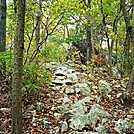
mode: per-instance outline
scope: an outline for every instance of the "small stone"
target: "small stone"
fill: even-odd
[[[66,88],[65,91],[66,94],[73,94],[74,92],[74,90],[72,89]]]
[[[65,103],[72,102],[66,95],[63,99],[63,103]]]
[[[55,117],[60,116],[62,115],[58,113],[54,113],[54,115]]]
[[[53,84],[58,85],[63,85],[64,83],[64,81],[62,80],[56,79],[52,81]]]
[[[59,104],[60,103],[62,103],[62,99],[55,99],[52,101]]]
[[[44,126],[44,127],[46,130],[50,130],[51,128],[50,124],[51,122],[49,118],[44,118],[43,122]]]
[[[127,115],[127,118],[132,119],[134,118],[134,116],[132,115]]]
[[[63,76],[56,76],[56,78],[60,80],[63,80],[67,77]]]
[[[87,123],[86,122],[87,116],[85,115],[80,115],[76,117],[71,119],[71,124],[70,122],[69,127],[75,130],[82,130],[85,126]]]
[[[7,108],[0,108],[0,112],[1,110],[3,113],[7,113],[12,109]]]
[[[68,69],[67,72],[69,74],[75,73],[75,70],[73,69]]]
[[[68,125],[66,121],[63,121],[61,124],[61,132],[66,132],[68,129]]]
[[[64,83],[67,85],[72,85],[73,84],[72,80],[68,79],[63,81],[65,82]]]
[[[110,121],[106,118],[103,118],[101,122],[102,125],[106,124]]]
[[[58,113],[64,113],[69,110],[69,104],[64,104],[62,105],[57,107],[57,109],[56,109]]]
[[[57,89],[57,91],[61,89],[62,86],[58,86],[54,87],[51,87],[52,90],[56,91]]]
[[[37,122],[37,118],[33,117],[32,119],[32,123],[36,123]]]
[[[95,130],[100,133],[102,133],[104,131],[104,127],[102,126],[98,126],[98,128],[97,126]]]

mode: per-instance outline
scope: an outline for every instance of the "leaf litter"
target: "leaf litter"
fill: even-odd
[[[70,122],[70,118],[65,117],[66,115],[62,112],[60,113],[58,108],[64,104],[69,105],[62,110],[68,111],[72,109],[71,105],[73,105],[75,101],[79,101],[85,98],[85,95],[80,94],[82,93],[71,92],[73,89],[73,85],[80,82],[84,79],[88,85],[91,91],[91,97],[90,101],[85,103],[87,108],[87,112],[89,112],[91,108],[94,104],[98,104],[102,106],[112,117],[105,127],[109,128],[112,134],[119,134],[114,128],[115,123],[120,119],[122,119],[129,115],[132,110],[134,109],[133,105],[127,107],[122,104],[120,97],[125,89],[125,85],[128,81],[127,77],[123,78],[110,77],[107,72],[105,68],[100,69],[95,67],[94,72],[90,73],[89,70],[84,72],[84,75],[81,75],[82,71],[81,69],[77,68],[78,75],[78,82],[73,83],[73,84],[63,85],[57,90],[53,90],[48,84],[44,84],[44,85],[40,90],[36,91],[30,91],[23,99],[23,130],[24,134],[56,134],[56,132],[60,134],[69,133],[73,132],[73,129],[68,126],[66,132],[61,131],[61,124],[66,120],[67,124]],[[11,89],[7,86],[1,84],[0,91],[0,133],[7,134],[11,132]],[[95,126],[91,125],[87,125],[81,130],[77,130],[80,132],[91,132],[95,130],[95,129],[102,120],[102,119],[98,117],[97,122]],[[127,130],[126,133],[129,134],[133,134],[134,130]],[[62,89],[71,89],[70,93],[65,93],[65,90]],[[66,96],[69,100],[63,100]],[[108,92],[106,90],[107,88]]]

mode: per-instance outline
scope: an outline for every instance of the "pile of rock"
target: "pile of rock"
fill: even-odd
[[[55,132],[51,132],[57,134],[63,133],[61,134],[107,134],[111,133],[111,128],[109,128],[111,121],[113,117],[106,111],[105,111],[103,107],[99,105],[92,94],[91,90],[89,86],[89,83],[85,78],[87,74],[83,73],[80,72],[75,70],[75,64],[73,63],[66,63],[59,66],[55,69],[54,74],[52,77],[52,82],[49,86],[54,90],[61,91],[64,93],[64,97],[62,97],[58,99],[53,100],[53,102],[58,104],[57,108],[54,111],[54,116],[56,117],[62,115],[64,115],[64,119],[60,121],[60,128],[58,128]],[[117,133],[121,134],[125,133],[125,129],[131,128],[131,130],[133,126],[128,126],[130,125],[129,123],[132,118],[133,118],[132,115],[130,120],[130,117],[116,121],[112,121],[116,123],[114,128]],[[99,83],[99,89],[101,93],[105,88],[107,92],[105,95],[107,95],[110,91],[111,93],[111,88],[107,82],[101,81]],[[86,132],[84,131],[88,126],[92,128],[91,132]],[[77,98],[77,94],[81,94],[84,98],[80,100]],[[68,95],[71,95],[69,94],[74,94],[74,100],[71,100]],[[69,128],[73,130],[73,132],[68,132]],[[49,123],[45,123],[47,128]],[[50,125],[49,128],[51,128]]]

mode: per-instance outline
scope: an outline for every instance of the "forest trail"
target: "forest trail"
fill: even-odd
[[[93,71],[88,71],[84,65],[76,64],[72,62],[67,62],[63,64],[57,65],[58,64],[53,62],[43,65],[54,73],[52,73],[51,83],[48,85],[45,84],[43,88],[37,91],[32,91],[25,97],[23,111],[24,109],[25,113],[23,113],[24,127],[24,134],[103,134],[130,134],[134,132],[133,120],[134,118],[134,106],[126,107],[121,103],[120,94],[124,91],[127,80],[126,78],[120,79],[114,77],[110,77],[107,73],[106,68],[93,68]],[[1,115],[0,118],[0,122],[2,125],[0,132],[9,133],[11,129],[11,103],[8,97],[9,91],[4,90],[1,93],[1,99],[0,104],[1,108],[0,111]]]

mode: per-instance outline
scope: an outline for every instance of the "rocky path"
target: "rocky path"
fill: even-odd
[[[36,91],[30,91],[24,99],[23,110],[24,134],[134,134],[134,107],[125,107],[121,102],[120,97],[125,88],[127,82],[126,78],[119,79],[110,77],[107,73],[106,68],[95,68],[89,69],[82,65],[75,64],[72,62],[67,62],[58,66],[57,63],[52,62],[44,64],[45,68],[47,68],[52,72],[51,83]],[[11,90],[1,90],[0,99],[0,134],[10,134],[11,130],[11,102],[9,96]]]
[[[125,134],[128,130],[128,134],[134,127],[130,122],[134,119],[134,108],[129,111],[121,118],[120,119],[117,117],[119,113],[118,110],[123,112],[127,112],[126,111],[122,111],[123,107],[120,103],[118,97],[121,93],[114,94],[112,90],[116,89],[117,87],[119,90],[119,85],[118,81],[111,80],[113,81],[107,80],[104,76],[106,75],[104,70],[101,68],[99,68],[103,70],[98,70],[101,72],[99,77],[98,71],[94,76],[90,73],[82,72],[78,69],[79,67],[73,63],[64,63],[56,68],[52,77],[52,83],[50,84],[50,88],[55,91],[63,94],[59,97],[58,98],[53,100],[54,103],[58,105],[55,109],[54,112],[55,117],[59,118],[60,115],[64,118],[60,121],[60,126],[55,132],[55,134],[61,134],[59,133],[68,134],[103,134],[116,133]],[[112,106],[111,103],[113,103],[118,106]],[[117,111],[114,111],[113,108],[117,108]],[[111,105],[111,108],[107,106],[105,105]],[[105,101],[109,101],[110,102],[105,102]],[[115,103],[114,101],[115,98]]]

